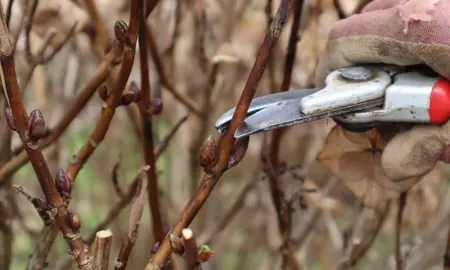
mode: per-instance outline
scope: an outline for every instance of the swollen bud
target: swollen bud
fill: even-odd
[[[217,161],[217,153],[218,155],[217,147],[216,143],[213,137],[213,136],[210,135],[205,143],[202,148],[200,154],[200,164],[204,169],[206,171],[210,171],[215,165]]]
[[[228,169],[229,169],[237,165],[244,157],[246,153],[249,143],[249,136],[245,136],[247,137],[240,138],[236,140],[232,148],[228,163]]]
[[[198,248],[198,261],[201,263],[207,262],[215,253],[208,245],[203,245]]]
[[[55,181],[56,189],[61,193],[63,192],[70,193],[71,189],[71,181],[66,173],[61,169],[60,168],[57,172],[55,179]]]
[[[133,101],[136,103],[138,103],[140,99],[140,97],[141,91],[137,85],[133,80],[130,84],[129,89],[130,92],[133,93]]]
[[[130,92],[126,92],[128,93],[124,93],[121,98],[121,105],[126,105],[124,106],[131,104],[129,103],[133,102],[134,98],[134,94]]]
[[[28,135],[31,141],[37,141],[43,137],[47,132],[47,127],[43,116],[40,110],[36,109],[31,112],[29,117],[28,124]]]
[[[163,109],[163,103],[161,99],[152,99],[151,104],[151,109],[150,113],[153,115],[157,115],[161,113]]]
[[[81,226],[81,222],[79,216],[75,213],[71,211],[70,211],[67,213],[66,220],[68,224],[73,230],[77,231],[79,230]]]
[[[16,127],[14,122],[14,118],[12,114],[12,112],[10,108],[5,108],[5,115],[6,121],[9,127],[12,131],[16,131]]]
[[[97,90],[98,93],[100,98],[104,101],[106,101],[109,95],[110,91],[106,85],[104,84],[100,86]]]
[[[151,250],[151,254],[155,254],[158,250],[160,246],[160,242],[158,242],[160,241],[156,242],[153,246]]]
[[[114,26],[114,33],[117,40],[123,44],[131,44],[131,38],[128,26],[127,25],[124,21],[120,20],[117,20]]]
[[[184,246],[181,239],[172,234],[169,235],[170,245],[171,249],[173,253],[175,253],[179,255],[182,255],[184,252]]]

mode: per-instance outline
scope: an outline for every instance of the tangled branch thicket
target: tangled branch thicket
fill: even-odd
[[[54,1],[50,0],[2,0],[1,5],[0,43],[2,84],[0,127],[0,269],[268,269],[435,269],[450,268],[450,246],[447,242],[450,198],[445,169],[438,167],[407,193],[398,194],[385,190],[375,181],[370,163],[357,164],[368,175],[342,171],[350,150],[360,160],[376,160],[382,138],[374,131],[366,132],[363,140],[356,140],[330,120],[322,120],[236,140],[232,134],[243,121],[252,99],[265,94],[311,87],[315,66],[324,48],[330,27],[334,22],[359,12],[370,0],[189,0]],[[214,121],[234,105],[238,108],[224,135],[214,130]],[[342,142],[349,148],[337,147]]]

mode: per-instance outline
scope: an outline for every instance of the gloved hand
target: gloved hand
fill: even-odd
[[[339,68],[364,63],[383,63],[404,66],[419,64],[425,64],[446,78],[450,80],[450,19],[448,15],[450,11],[450,0],[375,0],[366,6],[361,13],[337,22],[331,29],[328,42],[323,55],[320,60],[316,72],[316,87],[323,87],[325,77],[331,72]],[[450,122],[440,126],[424,125],[417,125],[406,131],[397,133],[389,141],[384,149],[381,159],[381,164],[387,177],[396,182],[419,177],[431,171],[439,159],[450,163],[450,155],[446,155],[447,150],[446,146],[450,144]]]

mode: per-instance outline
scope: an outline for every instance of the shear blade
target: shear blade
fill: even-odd
[[[379,99],[355,105],[352,105],[325,112],[314,114],[309,114],[305,115],[301,111],[299,99],[294,99],[290,100],[282,101],[276,104],[261,110],[245,119],[244,123],[239,126],[235,132],[234,137],[239,138],[262,132],[303,123],[353,112],[360,111],[378,106],[383,104],[383,99]]]
[[[267,95],[256,98],[252,101],[247,112],[247,116],[250,116],[262,110],[273,106],[280,102],[291,100],[296,100],[299,105],[302,98],[321,90],[322,89],[306,89],[302,90],[294,90],[272,94]],[[221,133],[227,128],[232,118],[235,111],[235,107],[226,112],[217,120],[215,125],[217,130]]]

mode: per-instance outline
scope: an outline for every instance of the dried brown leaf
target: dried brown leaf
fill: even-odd
[[[349,132],[338,125],[331,130],[328,136],[324,147],[318,157],[318,160],[327,167],[346,184],[361,201],[368,207],[374,207],[398,195],[398,192],[406,190],[412,187],[418,181],[413,179],[397,183],[392,182],[385,174],[384,170],[381,166],[381,154],[387,142],[382,137],[376,128],[366,132],[358,133]]]

